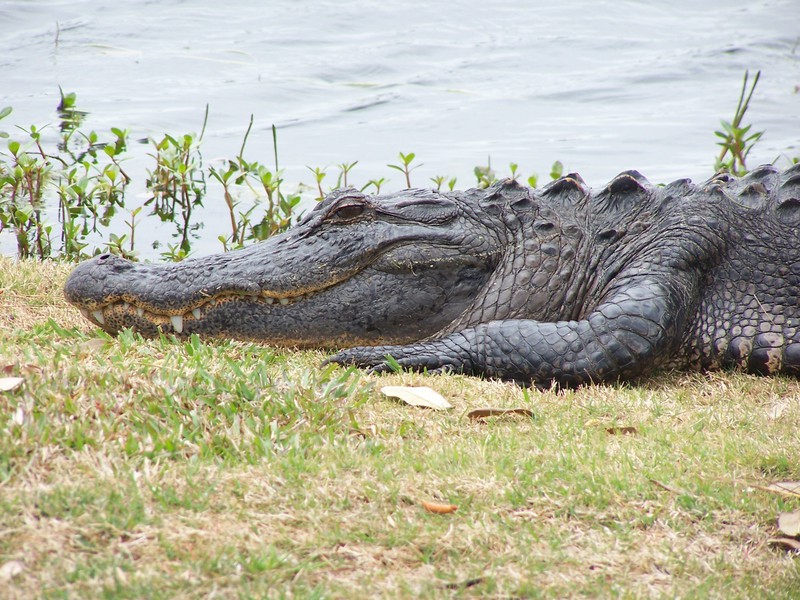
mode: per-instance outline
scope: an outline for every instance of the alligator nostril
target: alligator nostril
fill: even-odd
[[[101,255],[98,257],[98,263],[102,263],[109,259],[112,255],[110,253],[106,253]]]

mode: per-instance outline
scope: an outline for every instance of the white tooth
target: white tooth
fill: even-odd
[[[122,307],[125,311],[126,310],[130,309],[130,304],[126,302],[123,302]]]
[[[183,316],[171,316],[170,319],[173,327],[176,333],[182,333],[183,329]]]
[[[137,307],[137,316],[139,317],[143,317],[144,313],[144,309],[140,307]]]
[[[270,297],[268,297],[265,299],[267,304],[270,305],[274,303],[274,298]]]
[[[199,308],[196,308],[191,311],[195,319],[200,319],[202,314]]]
[[[80,308],[80,311],[82,315],[86,318],[89,318],[89,312],[88,310],[84,308]]]
[[[290,301],[289,300],[288,298],[280,298],[279,301],[281,305],[288,305]]]
[[[96,310],[91,313],[93,318],[101,325],[104,325],[104,318],[103,314],[101,310]]]

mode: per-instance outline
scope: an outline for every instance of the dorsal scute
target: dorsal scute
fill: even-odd
[[[637,171],[629,170],[621,173],[609,182],[606,187],[597,194],[593,199],[594,210],[605,213],[627,213],[646,202],[650,201],[654,196],[654,188],[646,178]]]
[[[500,212],[507,207],[511,207],[512,209],[525,211],[530,210],[535,206],[535,201],[532,190],[522,185],[514,179],[509,178],[496,182],[484,190],[480,190],[481,196],[478,204],[485,210],[495,213]]]
[[[588,187],[578,173],[570,173],[569,174],[553,181],[544,187],[541,192],[542,196],[546,197],[549,201],[557,201],[565,205],[575,205],[588,196],[590,192]]]
[[[665,185],[663,189],[664,195],[666,199],[685,197],[696,191],[697,187],[690,178],[683,178],[671,182]]]
[[[789,167],[783,171],[782,176],[784,180],[789,179],[796,175],[800,175],[800,162],[796,162]]]
[[[779,220],[785,223],[795,225],[800,224],[800,163],[796,163],[781,174],[781,182],[776,195],[776,214]]]
[[[716,196],[741,207],[752,210],[759,210],[764,209],[768,206],[780,177],[778,169],[771,165],[763,165],[754,169],[744,176],[740,178],[723,171],[716,174],[700,186],[699,193]]]

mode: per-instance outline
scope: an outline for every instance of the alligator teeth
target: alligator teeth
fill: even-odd
[[[265,298],[266,304],[270,305],[274,303],[274,298],[270,297]]]
[[[137,307],[137,316],[139,317],[143,317],[144,313],[144,309],[140,307]]]
[[[89,312],[88,310],[84,308],[81,308],[79,309],[84,318],[89,318]]]
[[[122,305],[123,310],[127,311],[128,310],[130,309],[130,304],[127,302],[123,302]]]
[[[173,327],[176,333],[180,334],[183,330],[183,316],[171,316],[170,319]]]
[[[280,298],[279,301],[281,305],[288,305],[290,301],[288,298]]]
[[[91,313],[91,314],[94,319],[101,325],[105,323],[103,314],[101,310],[96,310]]]
[[[195,319],[200,319],[202,315],[201,310],[198,308],[196,308],[191,311]]]

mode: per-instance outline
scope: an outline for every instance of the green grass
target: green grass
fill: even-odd
[[[459,376],[366,375],[358,371],[320,366],[324,355],[232,342],[145,340],[127,333],[114,339],[89,326],[60,296],[69,265],[14,261],[0,258],[0,376],[22,376],[25,384],[17,391],[0,393],[0,575],[0,597],[276,597],[583,597],[794,598],[800,586],[797,558],[768,546],[778,512],[798,509],[799,500],[771,494],[755,486],[800,478],[800,381],[733,374],[664,374],[633,386],[598,386],[563,392],[524,390],[514,385]],[[429,385],[444,394],[456,408],[442,413],[408,407],[381,397],[380,386],[397,384]],[[485,406],[526,407],[534,413],[472,421],[465,413]],[[424,511],[421,501],[457,504],[456,513],[440,515]],[[610,428],[635,427],[629,435]]]

